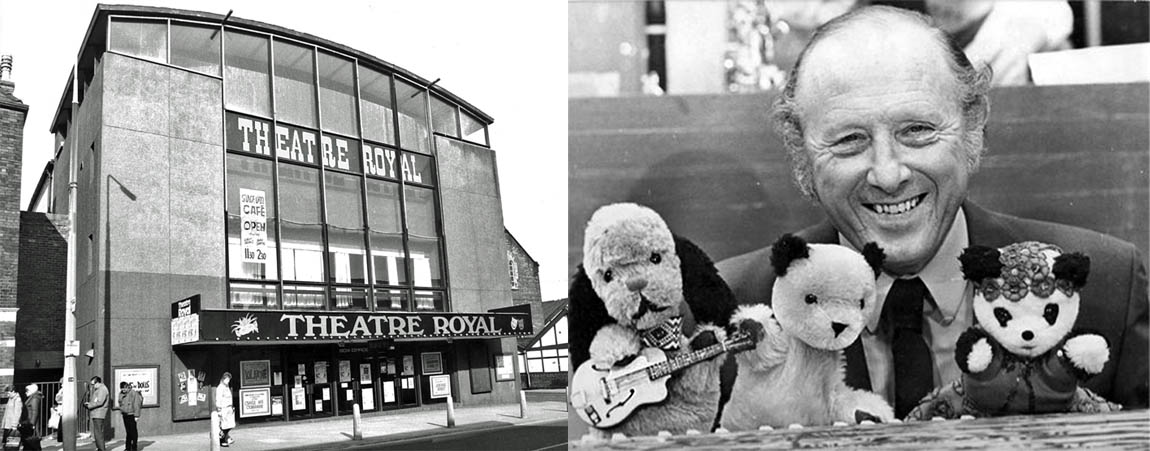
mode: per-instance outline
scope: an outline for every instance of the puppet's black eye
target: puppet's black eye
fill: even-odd
[[[818,299],[816,295],[812,294],[807,294],[805,297],[805,302],[808,304],[813,304],[817,303]]]
[[[860,310],[864,310],[865,308],[865,298],[860,298],[859,300]]]
[[[658,253],[652,253],[649,259],[651,263],[655,264],[659,264],[661,261],[661,255]]]
[[[1006,328],[1007,324],[1012,318],[1012,316],[1008,310],[1002,307],[994,308],[994,315],[1001,327]]]
[[[1059,305],[1051,303],[1046,305],[1043,316],[1049,325],[1054,325],[1057,319],[1059,312]]]
[[[613,279],[613,273],[611,269],[609,269],[604,272],[603,277],[603,278],[605,282],[610,283]]]

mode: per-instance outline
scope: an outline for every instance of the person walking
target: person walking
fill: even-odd
[[[230,436],[230,430],[235,427],[234,407],[233,407],[231,390],[229,385],[231,377],[230,372],[224,372],[216,389],[215,396],[216,411],[220,417],[220,430],[221,428],[220,443],[220,447],[229,447],[234,441]]]
[[[24,410],[20,426],[21,438],[23,449],[31,451],[40,450],[40,437],[36,427],[39,422],[43,395],[40,391],[37,384],[30,384],[26,386],[26,398],[24,402]]]
[[[3,417],[0,421],[0,426],[3,430],[3,439],[0,443],[6,450],[9,447],[8,440],[10,436],[18,436],[17,429],[19,425],[23,410],[23,406],[20,395],[15,390],[14,386],[8,386],[5,391],[8,400],[5,408]]]
[[[102,379],[98,376],[93,376],[90,380],[90,389],[88,399],[83,405],[88,409],[92,424],[91,431],[94,442],[98,451],[106,451],[105,443],[106,435],[106,419],[108,411],[108,407],[109,395],[107,387],[102,383]]]
[[[125,443],[125,451],[138,451],[138,436],[137,421],[140,416],[142,405],[142,395],[129,384],[126,382],[121,382],[118,403],[121,413],[126,434]]]
[[[58,443],[62,442],[62,425],[61,408],[64,398],[64,391],[66,388],[66,378],[61,378],[60,383],[60,387],[57,391],[54,398],[54,403],[52,409],[52,419],[49,420],[49,428],[54,430],[55,439]]]

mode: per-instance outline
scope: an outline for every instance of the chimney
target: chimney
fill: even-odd
[[[0,55],[0,90],[1,90],[8,94],[13,94],[15,84],[11,80],[12,61],[13,61],[12,55]]]

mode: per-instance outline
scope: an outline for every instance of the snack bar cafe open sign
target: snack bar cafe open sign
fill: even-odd
[[[326,340],[401,338],[527,336],[532,334],[530,315],[519,313],[423,313],[406,312],[384,313],[328,313],[309,311],[275,311],[203,310],[200,314],[201,338],[198,343],[239,342],[285,340]]]

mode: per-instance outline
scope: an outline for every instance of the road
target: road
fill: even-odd
[[[432,436],[397,440],[367,440],[359,442],[349,442],[345,441],[325,446],[312,446],[307,449],[338,450],[463,450],[551,451],[567,449],[567,421],[563,419],[518,426],[500,422],[490,422],[472,425],[465,428]]]

